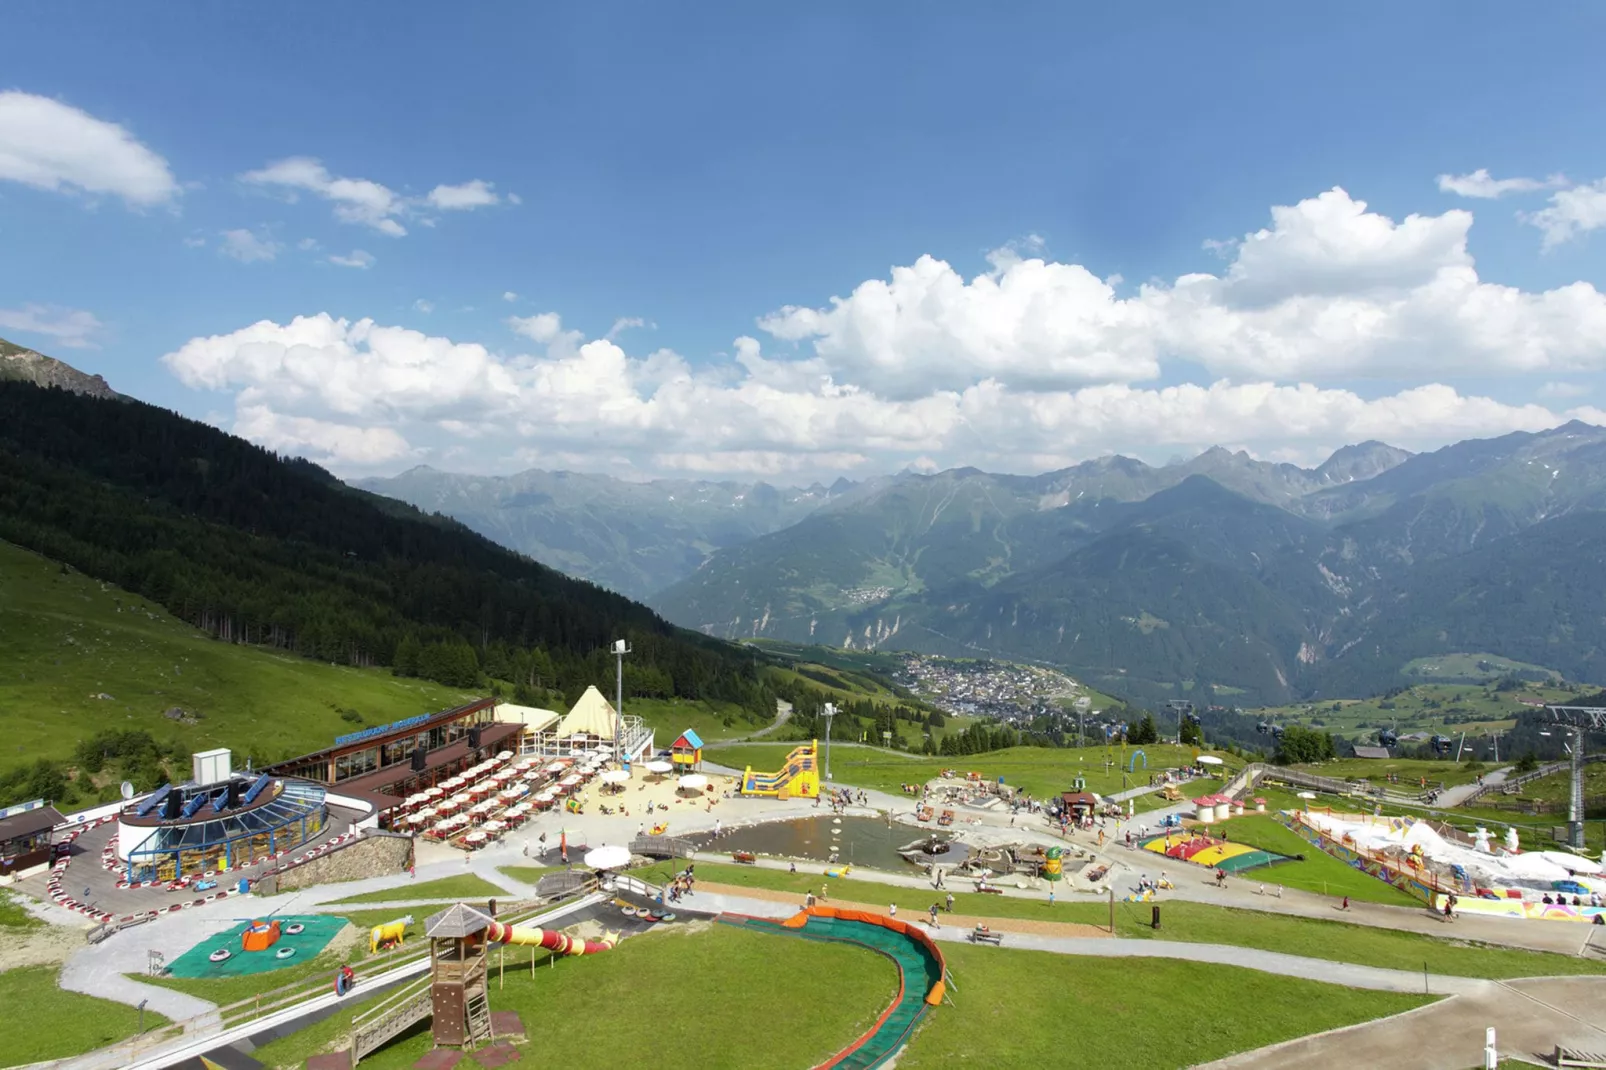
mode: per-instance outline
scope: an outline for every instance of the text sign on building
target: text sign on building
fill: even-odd
[[[343,746],[424,724],[435,715],[426,713],[381,726],[378,726],[336,737],[335,746]]]
[[[28,802],[14,805],[4,809],[0,809],[0,819],[4,819],[44,807],[47,803],[42,798]]]

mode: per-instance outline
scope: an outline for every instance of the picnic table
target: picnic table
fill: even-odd
[[[978,926],[970,931],[968,937],[971,943],[987,943],[997,946],[1001,946],[1002,940],[1002,933],[995,932],[984,926]]]

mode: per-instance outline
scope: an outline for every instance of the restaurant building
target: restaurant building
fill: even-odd
[[[62,815],[42,799],[16,805],[0,810],[0,878],[8,881],[35,871],[52,860],[52,829],[63,822]]]

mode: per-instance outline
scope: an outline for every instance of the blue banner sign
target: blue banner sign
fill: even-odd
[[[335,740],[335,746],[343,746],[424,724],[436,715],[427,713],[394,722],[388,725],[378,726],[339,736]]]

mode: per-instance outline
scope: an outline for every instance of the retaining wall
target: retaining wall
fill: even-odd
[[[369,829],[360,837],[305,862],[264,875],[257,881],[253,890],[265,896],[312,886],[393,875],[414,864],[412,836]]]

